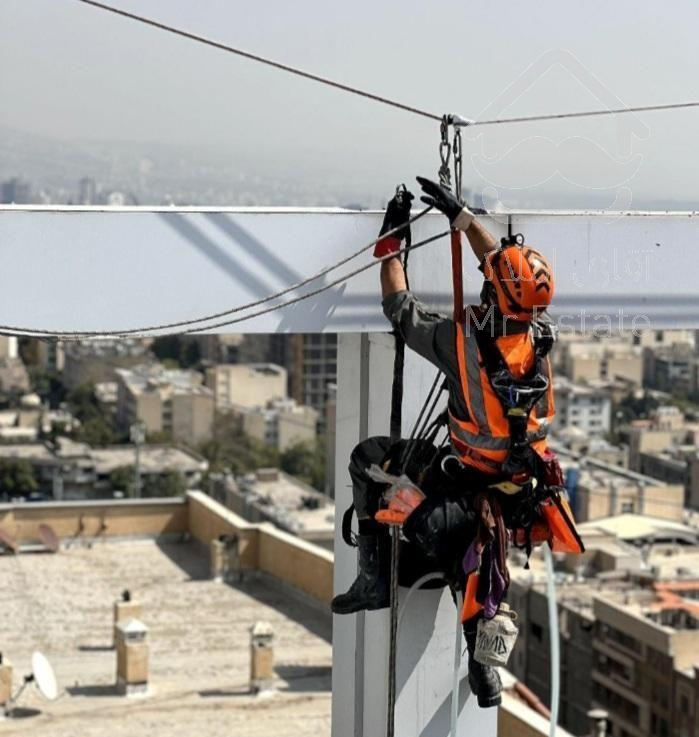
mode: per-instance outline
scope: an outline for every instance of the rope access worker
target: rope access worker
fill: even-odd
[[[358,529],[359,572],[348,591],[333,598],[332,609],[337,615],[389,607],[390,539],[385,521],[401,522],[403,534],[424,569],[445,572],[452,590],[464,591],[462,618],[469,657],[469,684],[481,708],[499,705],[501,685],[496,669],[474,660],[479,620],[495,616],[510,581],[505,558],[509,543],[527,549],[546,541],[556,550],[583,551],[563,490],[560,467],[546,444],[546,435],[555,411],[548,351],[554,338],[549,323],[542,315],[554,295],[552,268],[541,254],[525,245],[521,236],[503,240],[501,245],[448,188],[418,176],[424,194],[422,200],[447,215],[452,228],[464,231],[484,275],[480,306],[467,308],[461,322],[432,313],[408,290],[404,267],[398,256],[381,262],[382,310],[408,347],[442,370],[448,392],[448,408],[442,416],[449,430],[449,446],[440,451],[433,444],[436,433],[416,441],[418,447],[406,455],[406,440],[392,445],[388,437],[371,437],[354,448],[349,465]],[[408,235],[412,193],[389,201],[380,235],[403,225],[397,232],[378,241],[373,255],[379,257],[398,252]],[[374,464],[387,472],[403,474],[420,489],[410,507],[401,506],[400,492],[386,505],[386,484],[366,473]],[[400,581],[404,584],[411,561],[401,552]],[[343,537],[351,544],[351,507],[343,523]]]

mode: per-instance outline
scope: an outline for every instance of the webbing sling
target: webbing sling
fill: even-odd
[[[395,729],[396,671],[398,615],[398,577],[400,546],[400,527],[391,525],[390,612],[390,624],[387,707],[387,737],[394,737]],[[405,350],[405,341],[397,328],[394,332],[395,347],[391,403],[390,426],[390,442],[392,447],[400,441],[402,433],[402,408]],[[411,234],[409,229],[406,235],[406,248],[403,264],[407,289],[409,287],[407,268],[411,242]]]

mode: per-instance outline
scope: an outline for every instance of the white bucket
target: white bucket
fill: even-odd
[[[476,644],[474,655],[475,660],[483,665],[502,666],[506,665],[517,638],[518,629],[514,621],[517,615],[504,603],[499,606],[498,612],[491,620],[482,619],[478,621]]]

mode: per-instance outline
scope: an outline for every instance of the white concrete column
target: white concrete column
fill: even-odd
[[[401,737],[447,737],[449,730],[450,702],[456,611],[447,590],[415,592],[398,633],[396,732]],[[338,526],[335,543],[335,591],[345,591],[356,574],[356,551],[344,545],[339,530],[340,514],[352,500],[347,464],[352,447],[361,439],[374,434],[388,435],[393,361],[393,340],[389,335],[342,334],[339,341],[338,370],[336,496]],[[379,737],[385,733],[389,621],[388,610],[335,617],[333,625],[333,737]],[[404,433],[412,424],[434,376],[434,370],[423,360],[407,351],[404,405]],[[461,683],[459,734],[492,737],[496,734],[496,710],[480,710],[464,679]],[[401,599],[408,592],[402,588]],[[460,675],[465,676],[465,662]]]

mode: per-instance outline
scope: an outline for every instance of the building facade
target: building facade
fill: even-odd
[[[202,375],[194,371],[166,369],[159,365],[144,365],[128,369],[116,369],[118,386],[116,420],[122,430],[127,430],[136,422],[144,423],[147,433],[169,433],[174,441],[194,446],[210,438],[212,433],[215,413],[214,392],[202,384]]]

